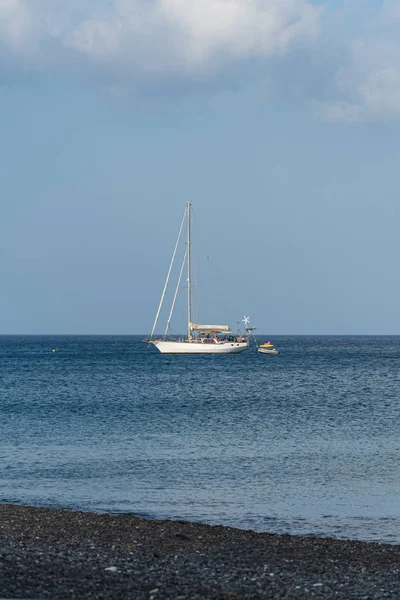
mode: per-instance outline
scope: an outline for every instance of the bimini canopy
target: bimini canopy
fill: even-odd
[[[191,331],[208,332],[214,332],[219,333],[230,334],[231,332],[230,328],[228,326],[222,325],[203,325],[192,323],[190,323],[190,327]]]

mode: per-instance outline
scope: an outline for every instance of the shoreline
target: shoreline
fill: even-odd
[[[152,520],[130,515],[115,515],[83,512],[65,509],[39,508],[0,503],[0,597],[61,600],[83,598],[89,600],[123,598],[154,600],[174,600],[277,598],[294,599],[309,598],[374,599],[400,598],[400,545],[275,534],[181,521]]]

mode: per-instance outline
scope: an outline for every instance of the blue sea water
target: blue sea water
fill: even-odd
[[[254,349],[232,356],[167,356],[141,342],[139,337],[91,336],[74,337],[4,336],[0,338],[0,502],[59,507],[114,513],[131,513],[153,518],[176,518],[264,531],[400,543],[400,337],[276,337],[274,341],[281,351],[279,357],[260,355]]]

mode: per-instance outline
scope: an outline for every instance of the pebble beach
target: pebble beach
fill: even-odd
[[[248,599],[256,598],[297,599],[306,598],[375,599],[400,598],[400,547],[395,545],[262,533],[219,526],[212,526],[181,521],[161,521],[149,520],[130,515],[110,515],[2,504],[0,508],[0,597],[6,598],[63,600],[79,598],[88,600],[130,598],[147,600]]]

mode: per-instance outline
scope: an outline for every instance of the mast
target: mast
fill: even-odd
[[[191,321],[191,204],[189,201],[187,204],[187,258],[188,274],[187,278],[188,288],[188,340],[192,339],[191,329],[190,325]]]

